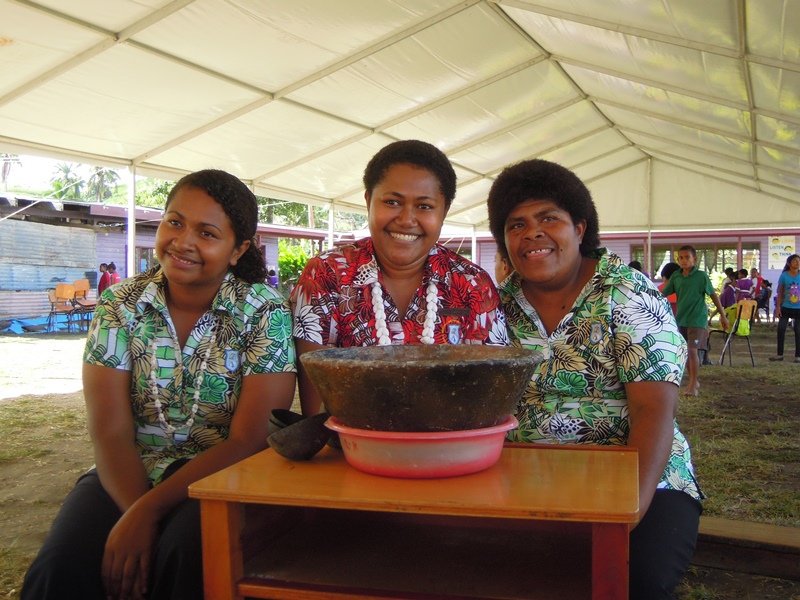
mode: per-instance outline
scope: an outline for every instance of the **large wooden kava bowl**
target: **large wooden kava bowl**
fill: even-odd
[[[329,348],[302,354],[302,364],[325,404],[326,410],[346,426],[363,429],[412,432],[464,430],[495,426],[513,413],[538,361],[538,354],[521,348],[475,345],[398,345],[385,347]]]

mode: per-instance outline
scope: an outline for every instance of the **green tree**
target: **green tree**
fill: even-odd
[[[299,242],[295,240],[285,239],[279,239],[278,266],[281,282],[284,285],[290,285],[296,282],[309,259],[307,252]]]
[[[17,154],[12,154],[2,153],[0,156],[0,160],[2,160],[2,166],[0,169],[0,181],[2,184],[2,190],[7,192],[7,183],[8,177],[12,169],[16,165],[21,165],[21,162]]]
[[[89,197],[99,202],[111,197],[117,186],[119,179],[119,175],[115,170],[100,166],[94,166],[91,171],[87,187],[87,193]]]
[[[83,178],[78,174],[76,163],[58,163],[55,168],[55,172],[51,180],[52,187],[50,192],[53,197],[61,199],[81,199],[81,194],[84,183]]]
[[[164,208],[168,194],[174,185],[175,182],[151,178],[145,178],[137,182],[136,199],[137,206],[145,206],[155,208]]]

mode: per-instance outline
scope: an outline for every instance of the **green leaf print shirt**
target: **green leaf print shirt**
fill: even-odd
[[[157,267],[106,290],[98,303],[84,352],[84,362],[131,371],[131,401],[136,430],[136,443],[151,482],[158,483],[167,467],[176,460],[192,457],[227,438],[244,377],[251,374],[295,372],[295,350],[291,333],[291,317],[287,301],[276,291],[263,283],[249,284],[228,272],[210,308],[198,321],[181,350],[166,303],[163,272]],[[177,428],[175,440],[184,440],[175,444],[159,423],[151,381],[153,350],[156,360],[156,381],[163,414],[171,425]],[[200,387],[198,410],[191,428],[186,427],[194,401],[195,387],[206,350],[211,343],[213,333],[214,339]]]
[[[542,353],[544,359],[537,367],[517,409],[520,427],[509,434],[510,440],[520,442],[626,445],[629,432],[628,406],[624,385],[629,382],[664,381],[680,385],[688,349],[679,332],[669,304],[648,278],[626,266],[618,256],[599,248],[592,257],[598,260],[595,273],[579,295],[570,311],[548,337],[539,316],[522,293],[519,274],[515,273],[500,288],[501,298],[513,344]],[[694,477],[689,445],[675,422],[671,455],[658,487],[684,491],[697,500],[702,496]]]

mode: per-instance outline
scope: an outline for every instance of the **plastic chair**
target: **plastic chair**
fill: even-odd
[[[97,301],[88,299],[88,293],[90,289],[90,284],[88,278],[76,280],[73,284],[75,289],[74,298],[72,302],[74,308],[73,313],[78,319],[79,330],[83,329],[85,323],[87,331],[97,303]]]
[[[75,294],[73,285],[58,283],[56,288],[47,290],[51,307],[47,322],[47,331],[53,331],[58,321],[58,315],[62,314],[66,315],[68,331],[71,331],[71,320],[73,312],[75,308],[73,304]]]
[[[732,342],[735,336],[746,340],[751,361],[752,366],[755,367],[754,359],[750,342],[750,333],[754,324],[755,316],[757,309],[757,302],[751,299],[739,300],[736,306],[736,315],[727,332],[720,329],[712,329],[709,335],[715,332],[726,335],[726,339],[721,352],[718,365],[724,365],[725,354],[728,353],[729,362],[729,366],[732,366]],[[743,324],[747,324],[747,327],[742,327]]]

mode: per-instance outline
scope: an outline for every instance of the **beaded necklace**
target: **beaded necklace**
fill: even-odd
[[[374,281],[371,286],[371,299],[376,321],[376,334],[378,345],[384,346],[392,344],[386,322],[382,290],[379,281]],[[434,344],[434,327],[437,315],[438,307],[438,290],[434,282],[430,281],[426,289],[426,312],[421,339],[424,344]]]
[[[178,429],[167,420],[162,408],[162,403],[159,397],[159,390],[157,380],[157,362],[155,338],[150,343],[151,360],[150,383],[150,390],[156,410],[159,424],[173,443],[181,443],[187,440],[197,412],[199,408],[200,389],[208,367],[208,361],[211,349],[216,343],[216,325],[213,326],[210,340],[203,356],[199,371],[195,379],[194,386],[193,403],[191,407],[189,416],[181,428],[183,432],[177,433]],[[178,348],[176,356],[181,356]]]

